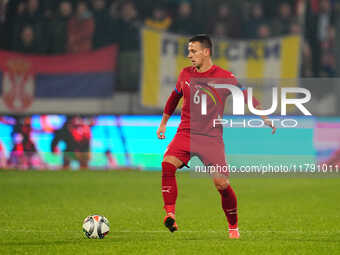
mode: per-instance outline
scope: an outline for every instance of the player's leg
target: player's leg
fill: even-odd
[[[221,198],[222,208],[229,224],[229,237],[232,238],[239,238],[238,225],[237,203],[237,198],[235,193],[230,184],[228,177],[224,176],[213,176],[213,181],[215,185],[216,188],[220,194]]]
[[[164,204],[164,208],[167,214],[172,213],[170,214],[175,214],[175,205],[177,197],[177,185],[176,178],[175,174],[177,169],[181,167],[184,164],[181,160],[174,156],[170,155],[166,155],[163,160],[162,165],[162,192]]]
[[[164,207],[166,214],[164,221],[165,226],[172,232],[177,230],[177,225],[175,221],[175,210],[177,197],[177,193],[176,170],[187,164],[190,158],[189,145],[189,137],[185,135],[177,134],[169,145],[163,159],[162,166],[162,194],[164,203]]]
[[[176,231],[178,227],[175,221],[175,209],[178,191],[177,190],[177,185],[176,178],[175,174],[177,169],[183,165],[182,161],[176,157],[171,155],[166,155],[162,163],[162,193],[164,204],[164,208],[166,212],[166,215],[164,219],[164,223],[167,228],[172,232]]]
[[[220,194],[221,198],[222,208],[229,224],[229,238],[239,238],[238,228],[237,199],[235,193],[230,185],[229,180],[229,172],[227,166],[225,155],[224,144],[222,138],[209,138],[202,136],[197,137],[193,137],[194,141],[197,146],[197,151],[199,156],[203,163],[207,166],[214,166],[213,170],[211,171],[211,175],[216,188]]]

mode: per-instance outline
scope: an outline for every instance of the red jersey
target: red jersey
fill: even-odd
[[[180,98],[183,97],[183,104],[181,114],[181,122],[178,128],[177,132],[182,133],[197,134],[209,136],[222,136],[222,126],[220,125],[214,126],[213,120],[223,118],[223,112],[226,100],[231,93],[228,89],[222,88],[214,88],[213,84],[220,83],[232,85],[241,87],[232,73],[217,66],[213,65],[210,69],[205,72],[198,72],[196,68],[192,66],[184,68],[179,75],[175,90],[168,101],[164,111],[167,114],[171,115],[177,105]],[[245,89],[242,89],[245,97],[245,102],[247,99],[247,94]],[[258,103],[257,100],[253,100],[255,107]],[[205,107],[201,107],[204,100],[205,102]],[[203,108],[206,108],[205,113]]]

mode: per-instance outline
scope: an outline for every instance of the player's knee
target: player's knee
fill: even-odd
[[[225,178],[217,178],[219,179],[214,179],[214,183],[217,190],[222,190],[226,189],[229,185],[229,179]]]
[[[176,157],[174,156],[169,155],[171,156],[165,156],[162,163],[163,166],[163,163],[169,163],[175,166],[176,168],[176,169],[181,167],[183,164],[183,162]]]
[[[162,164],[162,177],[174,177],[175,175],[176,170],[177,168],[174,164],[167,162],[163,161]]]

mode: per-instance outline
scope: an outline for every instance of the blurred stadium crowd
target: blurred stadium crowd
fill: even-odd
[[[265,0],[259,1],[213,0],[209,1],[199,0],[165,0],[156,2],[151,0],[136,1],[130,0],[91,0],[87,1],[79,0],[0,0],[0,31],[1,37],[0,48],[23,53],[46,54],[60,54],[85,52],[93,50],[115,43],[119,44],[119,69],[118,90],[137,90],[139,77],[140,47],[139,27],[145,26],[160,30],[183,34],[207,33],[217,38],[234,38],[253,39],[292,34],[303,34],[305,39],[302,54],[303,58],[301,72],[301,77],[334,77],[336,72],[335,67],[335,15],[340,5],[334,0],[281,0],[275,1]]]

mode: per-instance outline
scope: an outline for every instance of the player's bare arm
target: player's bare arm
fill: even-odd
[[[162,120],[159,127],[157,131],[157,137],[160,139],[165,139],[165,135],[166,127],[168,120],[175,110],[182,96],[182,95],[175,87],[175,89],[171,94],[168,99],[165,106],[163,115]]]
[[[160,139],[165,139],[166,126],[168,121],[170,117],[171,116],[165,113],[163,113],[163,116],[161,122],[157,131],[157,137]]]
[[[272,134],[275,134],[277,128],[274,126],[273,121],[272,121],[266,116],[262,115],[260,116],[263,120],[265,125],[269,126],[268,127],[272,128]],[[258,105],[256,108],[259,110],[263,110],[261,106],[262,105]]]
[[[268,127],[272,128],[272,133],[273,135],[276,131],[276,128],[273,123],[267,116],[261,115],[260,116],[263,120],[265,125],[270,126]],[[253,96],[254,107],[259,110],[263,110],[263,109],[260,102],[254,97]],[[248,99],[247,101],[248,96],[247,94],[247,90],[244,90],[245,102],[246,103],[248,104]],[[242,86],[241,84],[237,84],[239,85],[237,86],[242,88]]]
[[[260,117],[264,120],[264,124],[270,127],[271,129],[272,127],[272,134],[275,134],[277,128],[274,126],[272,121],[266,116],[262,116]]]

